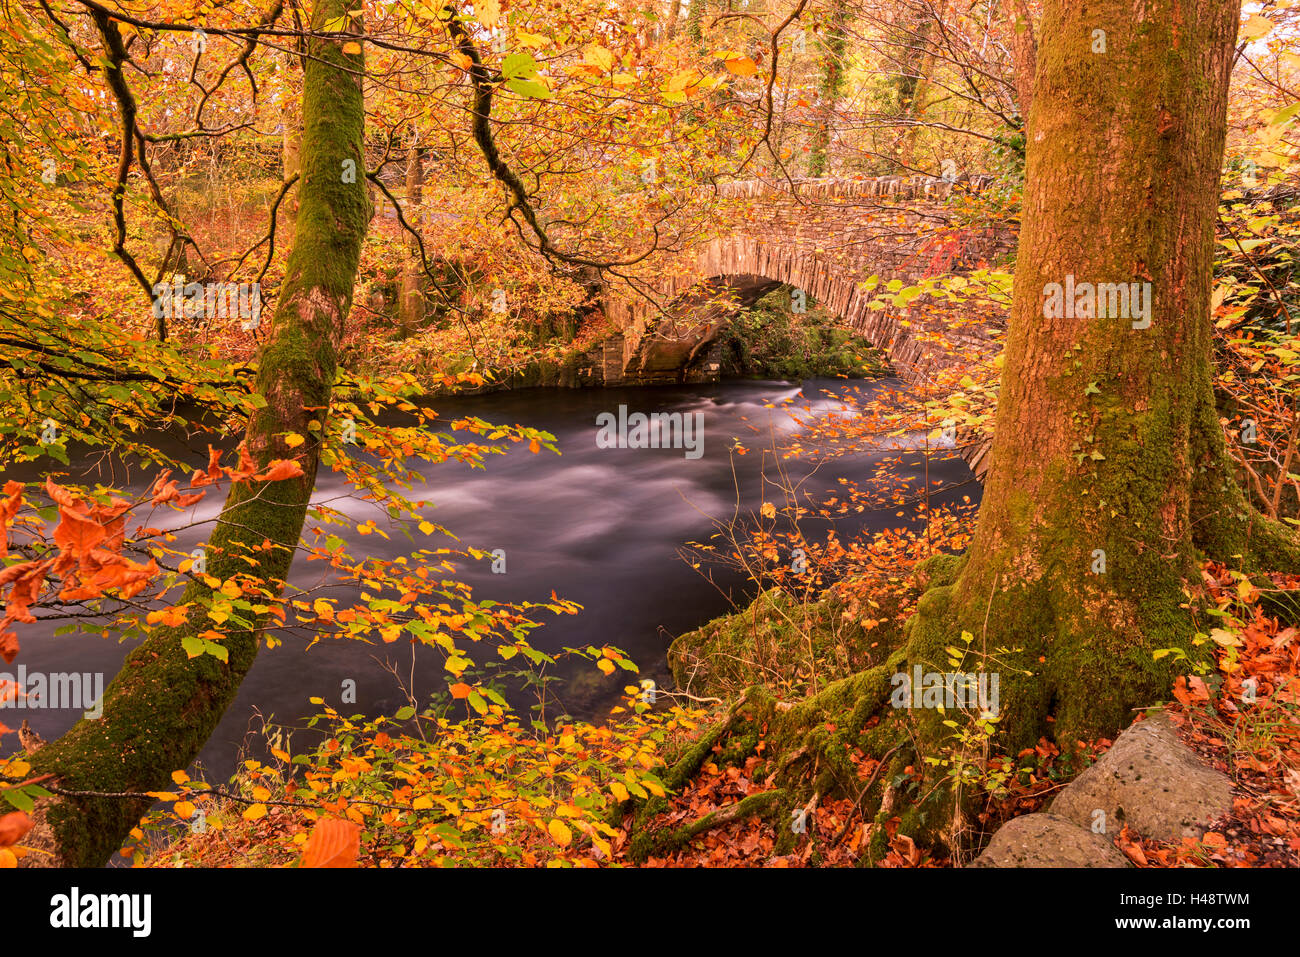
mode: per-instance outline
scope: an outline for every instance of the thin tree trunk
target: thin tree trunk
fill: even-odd
[[[694,42],[698,51],[703,53],[703,22],[707,7],[707,0],[690,0],[687,19],[687,35]]]
[[[670,0],[669,7],[668,17],[665,28],[665,42],[671,41],[675,37],[680,15],[681,0]]]
[[[847,21],[847,9],[844,3],[838,1],[831,10],[831,17],[825,38],[821,41],[822,51],[822,73],[819,85],[819,118],[810,143],[808,166],[808,176],[813,177],[825,176],[829,170],[830,129],[844,81],[844,59],[846,44],[845,29]]]
[[[900,165],[906,169],[912,166],[916,144],[921,127],[920,122],[924,115],[929,95],[929,76],[934,68],[935,56],[931,34],[936,32],[937,21],[945,14],[946,0],[932,8],[932,15],[927,14],[917,29],[919,36],[919,51],[916,56],[916,75],[906,108],[908,117],[912,122],[904,133],[903,143],[900,158]]]
[[[1036,71],[1037,51],[1036,28],[1027,0],[1016,0],[1011,44],[1013,61],[1014,80],[1017,93],[1017,105],[1021,118],[1027,120],[1032,105],[1034,77]]]
[[[312,436],[307,423],[329,405],[339,346],[350,305],[368,216],[362,146],[364,115],[357,74],[363,67],[362,55],[345,55],[338,40],[310,40],[303,95],[302,175],[296,237],[274,319],[260,356],[256,385],[267,404],[250,418],[245,437],[248,452],[261,468],[274,459],[297,459],[304,475],[280,482],[234,484],[206,547],[208,580],[224,582],[239,573],[257,574],[268,597],[279,595],[288,576],[314,485],[320,449],[314,438],[295,451],[282,441],[287,433]],[[211,626],[202,607],[216,592],[198,578],[187,587],[182,601],[197,604],[190,621],[176,628],[160,628],[128,655],[121,671],[105,691],[102,718],[82,721],[31,757],[36,773],[53,773],[62,789],[107,792],[139,792],[167,788],[172,771],[187,767],[209,738],[253,662],[266,618],[255,621],[248,630],[225,633],[228,664],[208,655],[189,660],[181,645],[182,638]],[[40,802],[30,843],[54,855],[29,854],[24,863],[96,866],[105,864],[149,805],[149,800],[93,797],[58,797]],[[340,0],[319,0],[314,9],[314,30],[347,13],[350,5]],[[349,161],[357,175],[343,175]]]
[[[399,308],[400,313],[399,330],[401,338],[406,339],[418,328],[424,317],[424,305],[422,285],[423,271],[418,242],[408,234],[405,238],[405,256],[401,284]],[[421,227],[417,211],[422,199],[423,172],[422,167],[424,149],[413,139],[407,150],[406,193],[406,215],[413,228]]]

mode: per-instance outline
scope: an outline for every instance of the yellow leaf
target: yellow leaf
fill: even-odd
[[[551,837],[556,843],[562,847],[566,847],[572,842],[572,833],[569,827],[557,818],[552,820],[548,826],[548,831]]]
[[[174,811],[177,817],[184,820],[192,817],[195,811],[195,807],[193,803],[186,801],[180,801],[175,804]]]
[[[1229,630],[1219,628],[1211,629],[1210,637],[1213,641],[1222,646],[1227,647],[1241,646],[1243,643],[1237,635]]]
[[[304,437],[300,434],[291,432],[286,435],[284,439],[284,444],[292,449],[302,445],[305,441]],[[345,46],[344,52],[349,52]],[[353,46],[359,46],[356,44],[350,44]],[[356,52],[360,52],[359,47]]]
[[[349,55],[356,55],[361,54],[362,50],[361,44],[356,42],[348,42],[342,47],[342,52]]]
[[[732,59],[725,60],[725,65],[728,70],[733,73],[740,76],[752,76],[758,72],[758,68],[754,61],[748,57],[740,57]]]
[[[1273,28],[1274,24],[1268,19],[1259,15],[1252,15],[1241,27],[1241,36],[1246,39],[1251,40],[1260,38],[1268,34]]]
[[[613,673],[615,669],[615,665],[607,659],[602,658],[597,662],[597,666],[604,674],[608,675]]]
[[[267,812],[267,808],[264,804],[258,803],[247,808],[242,815],[243,819],[250,821],[255,821],[266,816]]]
[[[668,80],[666,89],[670,92],[674,93],[681,92],[696,79],[696,73],[692,70],[688,70],[677,73]]]
[[[584,63],[597,68],[603,72],[609,72],[614,66],[614,56],[611,51],[598,44],[592,44],[584,49]]]
[[[620,783],[615,781],[610,783],[609,788],[614,797],[620,802],[626,802],[629,798],[629,791]]]
[[[270,798],[271,792],[266,788],[261,786],[253,787],[252,795],[255,800],[264,801]]]
[[[173,771],[171,776],[174,783],[178,784],[184,784],[190,780],[187,773],[183,770]]]
[[[499,0],[476,0],[474,5],[477,18],[482,25],[489,28],[495,27],[500,18],[500,5]]]

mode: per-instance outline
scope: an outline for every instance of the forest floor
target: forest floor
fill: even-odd
[[[1210,564],[1203,571],[1204,584],[1222,608],[1234,608],[1236,627],[1212,630],[1218,665],[1216,674],[1179,678],[1166,708],[1183,741],[1232,782],[1233,810],[1198,838],[1171,843],[1148,840],[1123,828],[1113,841],[1136,867],[1297,867],[1300,857],[1300,630],[1267,613],[1258,595],[1222,566]],[[774,854],[778,836],[771,821],[757,814],[728,820],[703,830],[671,854],[650,858],[643,867],[765,867],[854,866],[866,850],[870,825],[862,821],[853,799],[829,800],[812,809],[793,853]],[[309,816],[292,808],[272,807],[264,818],[245,822],[233,806],[210,815],[230,823],[178,841],[149,858],[145,866],[294,866],[313,823]],[[710,760],[650,824],[650,828],[679,828],[731,807],[771,787],[763,775],[765,742],[761,740],[741,767]],[[1070,780],[1056,745],[1044,739],[1017,757],[1018,772],[1010,786],[990,795],[977,824],[987,836],[1013,817],[1042,810]],[[577,844],[560,851],[541,834],[515,865],[633,866],[626,824],[611,841],[611,856]],[[969,862],[934,857],[907,837],[893,834],[898,818],[888,822],[890,849],[881,867],[948,867]],[[363,845],[357,864],[375,867],[411,866],[411,861],[384,848]],[[854,758],[864,794],[882,765],[861,753]],[[1107,738],[1087,745],[1087,764],[1097,759],[1113,742]],[[1273,579],[1279,588],[1296,589],[1300,579]],[[714,745],[718,756],[727,746],[725,738]],[[1246,683],[1254,679],[1253,703]]]

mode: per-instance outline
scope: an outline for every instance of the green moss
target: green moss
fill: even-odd
[[[286,431],[308,434],[307,421],[328,405],[336,367],[336,352],[350,304],[368,213],[361,142],[364,117],[361,90],[351,71],[362,68],[362,56],[344,54],[337,40],[314,40],[304,82],[303,174],[296,236],[271,331],[259,359],[257,387],[268,403],[251,417],[246,434],[248,452],[260,469],[276,458],[298,458],[304,475],[279,482],[234,484],[206,546],[207,580],[221,582],[254,571],[269,593],[279,594],[287,577],[314,486],[319,447],[307,446],[297,454],[282,443]],[[223,633],[228,662],[207,655],[191,660],[182,648],[182,639],[212,627],[203,610],[216,594],[204,579],[191,581],[181,600],[191,605],[190,619],[178,627],[160,627],[128,656],[120,672],[105,691],[101,719],[80,721],[67,734],[33,754],[33,768],[55,774],[62,789],[104,792],[144,792],[167,788],[172,771],[186,768],[198,754],[236,694],[255,657],[264,619],[252,621],[247,629]],[[49,804],[47,820],[59,852],[68,864],[103,866],[152,801],[132,798],[66,797]],[[347,12],[340,0],[323,0],[314,11],[315,27]],[[342,160],[353,159],[357,175],[351,183],[344,182]]]
[[[777,587],[764,591],[745,609],[720,617],[695,630],[679,636],[668,649],[668,662],[677,685],[698,696],[735,697],[742,688],[761,682],[791,698],[877,663],[902,641],[901,626],[895,614],[896,606],[888,605],[877,612],[883,623],[867,630],[856,616],[846,619],[843,602],[834,596],[808,603]]]

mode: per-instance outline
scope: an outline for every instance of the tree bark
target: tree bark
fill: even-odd
[[[665,27],[665,41],[669,42],[675,37],[680,15],[681,4],[681,0],[670,0],[669,5],[668,18]]]
[[[826,36],[821,42],[822,50],[822,73],[819,85],[819,119],[810,144],[808,164],[808,176],[815,177],[826,175],[829,169],[829,149],[831,124],[844,81],[844,56],[846,44],[845,29],[847,21],[847,9],[845,3],[836,3],[832,9]]]
[[[1158,649],[1177,648],[1197,658],[1188,594],[1199,586],[1198,562],[1205,554],[1230,561],[1238,554],[1255,566],[1297,567],[1295,538],[1248,507],[1233,478],[1212,396],[1210,299],[1215,221],[1239,0],[1153,0],[1136,13],[1128,0],[1105,0],[1083,8],[1067,0],[1045,3],[1029,132],[1024,216],[992,458],[975,536],[955,583],[926,592],[909,627],[908,661],[936,663],[962,629],[974,633],[977,648],[1019,648],[988,667],[1001,672],[1002,730],[1011,754],[1045,734],[1063,743],[1112,734],[1132,720],[1134,711],[1168,695],[1179,656],[1153,657]],[[1046,291],[1070,277],[1077,283],[1150,283],[1150,322],[1108,315],[1056,317]]]
[[[402,339],[406,339],[418,328],[424,317],[424,304],[422,282],[424,273],[418,244],[413,236],[405,236],[405,256],[401,281],[399,311],[399,334]],[[422,166],[424,149],[413,139],[407,150],[406,191],[407,219],[416,230],[421,226],[416,212],[422,200],[423,170]]]
[[[206,548],[208,580],[226,581],[238,573],[255,573],[269,599],[282,592],[305,519],[321,450],[307,423],[329,405],[341,338],[350,305],[368,216],[362,138],[364,117],[358,77],[364,66],[362,55],[342,53],[343,40],[309,39],[303,94],[302,174],[295,241],[269,335],[260,356],[256,385],[267,404],[249,420],[245,439],[249,454],[261,468],[274,459],[296,458],[304,473],[300,478],[270,483],[234,484]],[[77,791],[138,792],[170,788],[170,772],[187,767],[208,739],[253,662],[266,619],[255,620],[249,629],[225,633],[228,664],[206,655],[190,660],[182,648],[181,638],[207,629],[204,604],[216,592],[198,577],[187,588],[181,601],[196,603],[189,622],[174,628],[160,628],[129,654],[120,673],[105,691],[102,718],[82,721],[31,758],[35,773],[53,773],[59,788]],[[62,796],[40,802],[30,843],[53,855],[31,854],[23,862],[35,865],[99,866],[108,861],[151,802],[147,799]],[[314,8],[314,30],[347,13],[350,5],[340,0],[320,0]],[[282,442],[289,431],[310,437],[296,452]],[[344,175],[349,161],[356,175]]]
[[[929,78],[935,66],[934,33],[940,33],[936,28],[946,9],[946,0],[942,0],[928,8],[917,28],[918,48],[913,54],[916,72],[911,84],[904,107],[906,117],[912,122],[904,132],[899,164],[906,170],[913,165],[915,149],[921,128],[920,122],[924,115],[929,97]]]
[[[1034,77],[1036,70],[1037,52],[1036,28],[1028,3],[1024,0],[1015,0],[1011,44],[1018,111],[1022,119],[1027,119],[1032,105]]]

